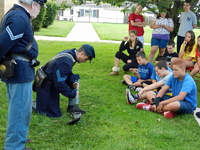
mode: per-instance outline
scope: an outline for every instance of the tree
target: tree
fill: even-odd
[[[118,6],[118,7],[122,6],[124,7],[124,11],[129,10],[126,8],[133,7],[135,6],[132,4],[138,3],[143,5],[141,6],[148,8],[148,11],[150,11],[157,15],[159,11],[155,11],[165,8],[167,10],[170,16],[170,18],[172,18],[174,22],[174,31],[170,33],[170,39],[172,39],[173,41],[177,34],[179,26],[179,22],[178,24],[179,19],[178,17],[182,11],[183,12],[184,12],[183,5],[184,1],[180,0],[167,0],[169,1],[163,0],[93,0],[94,3],[98,5],[99,5],[102,3],[108,3],[112,5],[113,6]],[[191,10],[195,13],[197,17],[198,25],[200,24],[199,20],[200,18],[200,6],[199,8],[200,3],[199,0],[191,0]],[[87,1],[93,1],[91,0],[72,0],[73,3],[77,5],[79,5],[83,4]],[[154,6],[155,7],[150,7],[150,6]]]

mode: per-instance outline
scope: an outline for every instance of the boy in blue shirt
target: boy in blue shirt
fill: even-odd
[[[138,64],[138,69],[135,68],[133,69],[132,70],[135,76],[125,75],[123,77],[125,81],[128,85],[128,88],[131,90],[135,91],[137,87],[141,87],[142,82],[147,81],[148,81],[150,85],[152,82],[153,79],[154,81],[154,77],[153,75],[155,71],[154,68],[153,64],[152,64],[146,60],[146,54],[142,51],[140,51],[136,54],[136,58],[139,65]]]
[[[165,118],[168,119],[173,118],[177,115],[186,114],[192,113],[196,108],[197,104],[197,96],[196,98],[197,89],[196,84],[192,77],[187,73],[186,72],[186,65],[184,61],[183,60],[179,60],[174,63],[173,68],[173,74],[168,80],[161,90],[160,90],[155,99],[154,104],[148,106],[148,109],[145,110],[157,111],[157,112],[162,114],[163,113]],[[173,97],[172,97],[168,95],[164,95],[165,93],[170,87],[172,90]],[[146,105],[145,107],[139,109],[145,109]]]

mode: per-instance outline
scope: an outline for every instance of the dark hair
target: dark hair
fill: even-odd
[[[139,51],[138,53],[137,51],[136,57],[146,58],[146,53],[145,55],[144,51]]]
[[[200,54],[200,47],[197,43],[197,49]],[[197,39],[200,38],[200,34],[197,38]]]
[[[167,45],[170,46],[175,47],[175,42],[171,40],[169,41],[168,41]]]
[[[157,56],[155,60],[156,61],[165,61],[165,57],[163,56]]]
[[[176,61],[175,61],[173,65],[177,65],[178,67],[182,69],[182,68],[186,69],[186,64],[184,60],[180,59]]]
[[[83,47],[82,45],[77,51],[79,53],[84,52],[85,54],[86,57],[87,55],[87,54],[84,48]]]
[[[193,48],[193,47],[195,44],[195,33],[194,32],[190,30],[191,31],[187,31],[185,35],[188,33],[190,33],[191,37],[191,39],[187,44],[184,51],[187,51],[191,52]]]
[[[189,3],[187,4],[191,5],[191,0],[185,0],[184,3]]]
[[[161,69],[162,67],[166,70],[168,70],[168,68],[165,62],[164,61],[160,61],[154,66],[156,67],[157,65],[158,69]]]
[[[166,18],[167,18],[168,20],[169,16],[168,10],[165,17]],[[159,19],[161,16],[161,14],[159,13],[156,18],[157,19]]]
[[[136,35],[137,37],[137,31],[135,30],[130,30],[129,33],[129,37],[131,32],[132,33]],[[132,42],[129,38],[129,46],[132,46]],[[136,45],[138,41],[136,37],[135,44]]]

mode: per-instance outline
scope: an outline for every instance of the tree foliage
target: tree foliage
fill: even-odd
[[[179,20],[178,16],[182,13],[180,12],[184,12],[183,6],[184,2],[183,0],[143,0],[93,0],[94,3],[98,5],[101,5],[101,3],[108,3],[112,5],[113,6],[123,7],[125,9],[122,11],[126,11],[132,8],[133,7],[135,7],[135,4],[140,4],[144,7],[148,8],[148,11],[150,11],[157,15],[159,11],[160,10],[164,8],[166,9],[169,14],[170,18],[172,18],[174,22],[174,30],[175,31],[171,32],[170,37],[172,39],[174,39],[177,34],[177,33],[179,26],[178,20]],[[200,6],[199,8],[200,3],[199,0],[191,0],[191,9],[196,15],[198,21],[200,18]],[[77,5],[79,5],[83,4],[87,1],[93,1],[91,0],[72,0],[73,3]],[[199,22],[198,23],[199,25]]]
[[[48,26],[52,24],[57,14],[57,4],[54,2],[47,2],[46,5],[47,6],[46,10],[46,14],[43,21],[42,26],[43,28],[47,28]]]
[[[43,6],[40,10],[40,12],[35,19],[32,20],[32,26],[34,30],[35,31],[39,31],[42,26],[42,23],[44,19],[44,17],[46,13],[46,8],[44,7]]]

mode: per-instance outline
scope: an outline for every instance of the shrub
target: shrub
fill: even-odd
[[[46,3],[47,8],[46,9],[46,14],[44,19],[42,25],[43,28],[47,28],[48,26],[52,24],[57,14],[57,10],[58,6],[55,2],[50,2],[52,1]]]
[[[42,23],[44,19],[44,17],[46,13],[46,8],[44,7],[43,6],[40,10],[40,12],[36,18],[32,20],[32,26],[34,30],[35,31],[39,31],[42,26]]]

